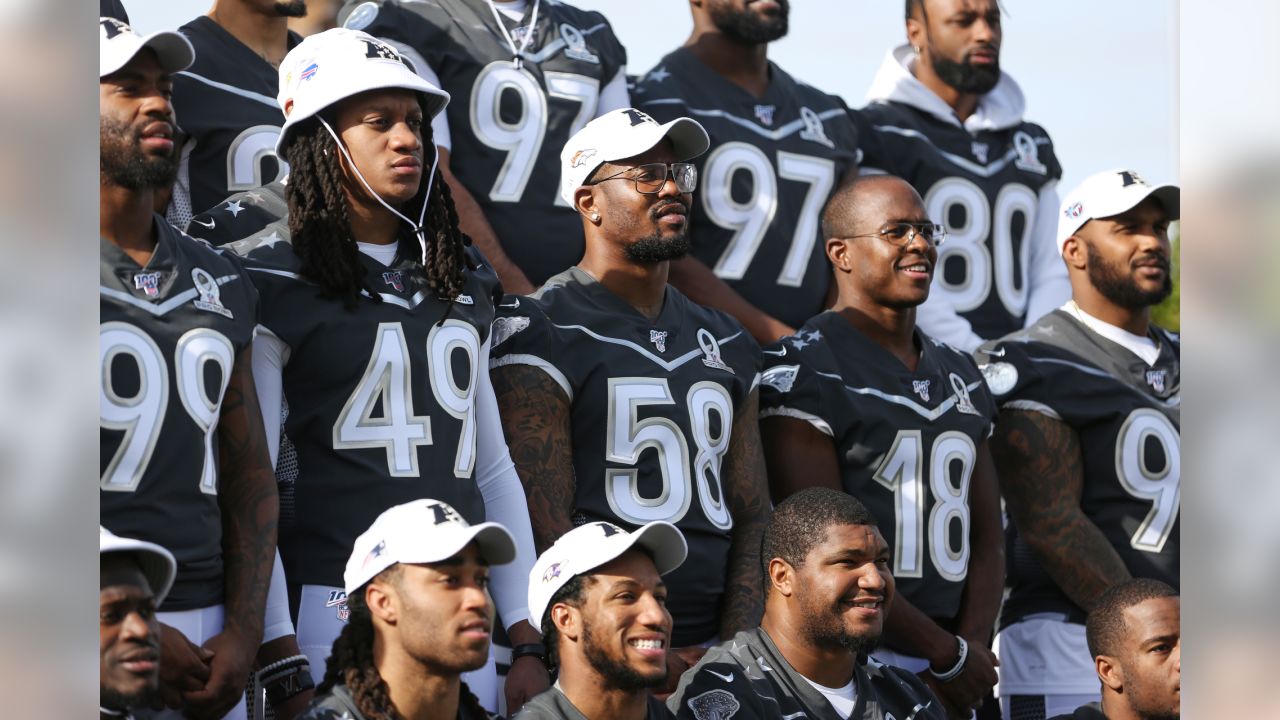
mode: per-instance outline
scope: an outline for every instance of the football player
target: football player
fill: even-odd
[[[557,155],[566,140],[594,117],[629,105],[625,74],[626,52],[601,13],[581,10],[558,0],[437,0],[431,3],[402,0],[347,0],[338,20],[350,28],[364,30],[395,45],[413,61],[419,73],[454,97],[448,109],[433,120],[433,136],[440,149],[440,169],[453,190],[462,229],[473,238],[495,269],[507,292],[527,295],[547,279],[575,264],[583,255],[583,238],[579,220],[560,195]]]
[[[578,523],[604,520],[629,529],[660,519],[678,526],[689,542],[690,561],[666,577],[675,649],[704,645],[755,625],[761,608],[757,563],[760,533],[769,510],[756,415],[759,347],[729,315],[695,304],[666,282],[669,264],[688,250],[688,220],[698,172],[689,160],[708,149],[708,136],[697,122],[684,117],[662,125],[636,109],[622,109],[595,119],[566,143],[562,152],[562,196],[580,212],[587,242],[583,262],[553,278],[533,296],[506,299],[495,324],[493,375],[506,435],[529,497],[535,540],[543,550]],[[671,684],[702,649],[668,651]]]
[[[1094,661],[1086,646],[1085,615],[1108,587],[1132,576],[1158,579],[1176,588],[1179,582],[1180,502],[1180,339],[1150,322],[1150,309],[1171,293],[1169,223],[1179,217],[1179,189],[1173,186],[1151,187],[1133,170],[1113,170],[1092,175],[1066,197],[1058,217],[1058,243],[1072,282],[1073,299],[1026,329],[985,345],[978,354],[988,384],[1002,409],[992,446],[1009,520],[1009,590],[1000,619],[1000,694],[1006,717],[1046,717],[1070,711],[1099,697]]]
[[[692,213],[693,253],[671,264],[671,283],[699,303],[731,313],[762,343],[775,342],[827,306],[831,274],[821,242],[819,220],[822,208],[835,189],[857,174],[858,136],[843,101],[798,81],[767,59],[768,43],[786,36],[790,1],[690,0],[695,27],[684,45],[667,55],[635,85],[635,105],[660,120],[691,115],[705,126],[711,138],[712,152],[697,161],[703,185]]]
[[[908,672],[867,657],[881,637],[895,594],[889,549],[871,513],[854,496],[826,488],[808,488],[780,503],[765,529],[761,558],[766,595],[765,614],[758,628],[747,629],[711,650],[692,671],[686,673],[667,704],[679,719],[736,718],[746,720],[788,718],[891,720],[895,718],[941,720],[947,716],[925,684]]]
[[[155,609],[164,599],[175,577],[176,564],[172,554],[154,543],[118,537],[100,527],[100,717],[104,720],[131,720],[130,707],[148,708],[158,691],[160,629]]]
[[[910,181],[924,199],[929,215],[948,227],[949,242],[940,249],[934,289],[917,314],[920,327],[932,336],[962,350],[973,351],[983,341],[1023,328],[1067,300],[1070,290],[1053,238],[1057,199],[1056,184],[1062,172],[1045,129],[1023,120],[1025,101],[1019,86],[999,66],[1002,32],[1000,0],[906,0],[907,44],[890,50],[868,93],[868,105],[853,117],[860,123],[864,171],[892,173]]]
[[[346,616],[341,570],[355,538],[386,508],[419,498],[444,500],[471,523],[493,518],[513,530],[523,551],[515,563],[495,570],[495,598],[514,641],[534,645],[541,638],[528,622],[524,590],[534,557],[524,493],[507,452],[488,375],[489,338],[497,281],[459,230],[448,187],[436,173],[428,123],[450,97],[415,74],[394,48],[362,32],[337,28],[307,38],[290,52],[281,66],[279,100],[286,116],[277,150],[289,163],[288,217],[229,247],[242,256],[263,297],[254,355],[265,422],[277,465],[292,464],[297,481],[285,486],[289,509],[281,528],[281,552],[296,618],[298,642],[317,676]],[[506,693],[513,708],[548,685],[545,669],[532,658],[514,665]],[[496,708],[496,681],[490,668],[468,680],[488,707]],[[278,449],[283,407],[289,452]]]
[[[893,573],[898,586],[876,659],[921,674],[956,717],[966,717],[996,683],[995,658],[989,648],[1000,603],[1004,571],[999,495],[988,443],[996,408],[973,358],[932,338],[916,327],[916,308],[927,298],[944,229],[932,222],[915,190],[901,178],[879,175],[860,179],[837,192],[824,211],[822,228],[827,253],[835,270],[837,296],[833,309],[813,317],[793,336],[766,350],[761,392],[762,431],[774,500],[813,485],[841,490],[860,499],[884,524],[882,532],[893,550]]]
[[[161,609],[164,702],[199,717],[244,717],[243,688],[264,631],[264,607],[276,544],[277,497],[253,380],[250,349],[257,311],[257,294],[238,263],[181,234],[153,211],[153,191],[171,181],[177,169],[173,109],[169,101],[173,74],[192,63],[193,48],[182,35],[166,31],[142,38],[120,21],[103,16],[100,27],[100,524],[118,535],[146,539],[169,549],[177,559],[177,578]]]
[[[279,161],[274,150],[283,117],[274,99],[277,88],[277,69],[288,50],[297,44],[301,37],[287,29],[287,18],[306,15],[306,0],[215,0],[207,15],[197,17],[180,28],[196,49],[196,63],[175,77],[173,99],[179,125],[189,137],[181,150],[181,165],[167,212],[168,219],[178,227],[187,227],[192,216],[218,207],[204,222],[236,218],[240,209],[225,202],[231,193],[249,190],[285,177],[288,168]]]
[[[471,525],[446,503],[435,500],[417,500],[387,509],[355,541],[343,575],[349,617],[335,641],[315,704],[302,716],[303,720],[389,720],[393,718],[435,718],[451,720],[490,720],[494,717],[484,710],[461,677],[463,672],[483,667],[487,659],[494,615],[488,591],[490,568],[516,559],[516,542],[506,529],[492,521]]]
[[[662,577],[678,568],[687,556],[687,546],[679,530],[669,523],[655,520],[630,533],[609,522],[592,522],[569,531],[539,557],[530,577],[530,613],[541,620],[552,664],[557,668],[557,684],[529,702],[519,716],[520,720],[610,720],[617,718],[660,720],[673,717],[664,704],[648,691],[665,685],[667,673],[665,653],[671,639],[672,617],[666,608],[667,588]]]
[[[1102,687],[1101,704],[1082,706],[1070,715],[1057,716],[1054,720],[1178,720],[1180,713],[1180,600],[1177,591],[1159,580],[1139,578],[1125,581],[1111,587],[1099,599],[1097,606],[1089,613],[1085,628],[1088,644]]]

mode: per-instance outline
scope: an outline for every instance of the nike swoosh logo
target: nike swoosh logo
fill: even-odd
[[[516,299],[509,304],[501,303],[497,306],[506,309],[511,309],[518,308],[520,304],[520,300]]]
[[[787,349],[784,347],[777,351],[763,350],[762,353],[780,357],[787,355]]]
[[[794,718],[807,717],[806,713],[802,711],[794,713],[781,716],[781,720],[793,720]]]
[[[201,221],[197,218],[192,218],[192,221],[198,224],[207,228],[212,229],[215,227],[216,221],[212,220],[206,223]]]
[[[726,675],[721,674],[713,670],[707,670],[709,672],[722,680],[727,683],[732,683],[734,676],[733,672]]]
[[[996,349],[994,348],[986,352],[988,355],[996,357],[1001,357],[1006,354],[1006,350],[1003,348]]]
[[[923,706],[917,704],[913,710],[910,715],[906,716],[905,720],[914,720],[918,713],[926,709],[931,705],[931,701],[927,701]]]

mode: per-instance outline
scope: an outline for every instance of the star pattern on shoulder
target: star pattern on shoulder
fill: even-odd
[[[247,200],[256,205],[262,203],[262,197],[260,193],[256,192],[247,192],[244,196]]]
[[[272,233],[261,240],[259,246],[262,247],[272,248],[276,244],[285,240],[277,231],[273,231]]]
[[[666,71],[664,66],[660,66],[651,71],[645,76],[644,81],[663,82],[672,74]]]
[[[233,215],[233,217],[237,217],[239,213],[243,211],[242,202],[237,200],[235,201],[227,201],[225,209]]]

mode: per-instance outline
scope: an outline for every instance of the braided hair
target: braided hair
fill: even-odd
[[[334,139],[316,118],[301,122],[290,134],[290,141],[284,152],[291,171],[285,194],[289,209],[288,224],[294,250],[301,262],[302,274],[319,285],[324,296],[341,299],[347,308],[353,308],[363,290],[377,302],[380,295],[369,286],[351,229],[339,150]],[[465,249],[472,241],[460,228],[450,189],[437,168],[427,198],[425,181],[414,197],[404,205],[407,217],[428,203],[424,218],[425,254],[416,236],[406,226],[399,234],[398,255],[422,264],[424,280],[436,297],[450,302],[462,292],[465,270],[474,268],[468,262]],[[430,146],[433,142],[428,125],[424,125],[423,144]]]
[[[345,598],[350,617],[333,644],[323,679],[316,689],[317,696],[330,692],[337,685],[346,685],[360,713],[368,720],[402,720],[402,716],[397,713],[391,701],[388,687],[374,664],[374,630],[371,612],[364,598],[365,585]],[[491,717],[465,683],[460,681],[459,703],[465,717],[487,718]],[[394,565],[378,575],[375,580],[396,582],[400,567]]]

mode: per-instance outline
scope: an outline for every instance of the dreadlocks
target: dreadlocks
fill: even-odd
[[[358,709],[366,720],[401,720],[390,699],[388,688],[374,664],[374,630],[371,613],[364,599],[364,586],[347,596],[346,603],[349,613],[348,621],[333,644],[323,679],[316,689],[317,696],[327,693],[336,685],[346,685]],[[464,717],[486,718],[490,716],[464,682],[460,682],[459,705],[465,709]],[[374,580],[396,582],[394,576],[400,569],[397,564],[377,575]]]
[[[302,275],[319,284],[325,296],[341,299],[348,308],[353,307],[363,290],[376,301],[380,296],[369,286],[351,230],[340,153],[333,138],[318,120],[310,119],[291,132],[292,139],[284,153],[291,170],[285,193],[289,208],[288,224],[294,250],[301,262]],[[425,254],[416,236],[406,227],[400,232],[398,250],[400,257],[419,262],[424,270],[423,278],[436,297],[451,302],[463,291],[464,269],[471,269],[464,250],[472,241],[459,229],[458,216],[449,187],[437,169],[428,198],[424,197],[426,182],[402,210],[409,218],[427,202],[427,212],[424,217]],[[429,146],[433,141],[427,124],[422,142]]]

